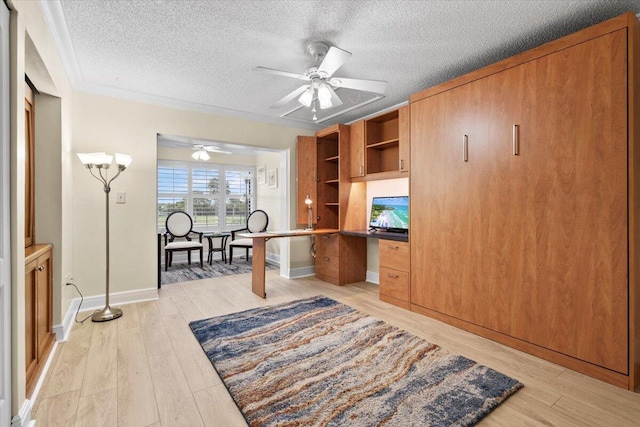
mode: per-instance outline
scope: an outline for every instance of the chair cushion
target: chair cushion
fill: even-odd
[[[179,241],[175,242],[176,241],[169,243],[165,246],[165,250],[185,249],[189,248],[198,249],[203,247],[203,244],[198,242],[190,241]]]
[[[239,238],[241,239],[236,239],[231,242],[230,245],[235,246],[252,247],[253,241],[253,239],[247,238]]]

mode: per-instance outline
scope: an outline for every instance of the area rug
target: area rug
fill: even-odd
[[[211,265],[204,263],[202,268],[200,268],[199,262],[194,262],[190,265],[186,263],[173,264],[166,272],[162,266],[161,277],[161,285],[189,281],[218,277],[229,275],[249,273],[252,273],[251,261],[235,260],[231,266],[221,261],[214,261]],[[265,270],[274,270],[276,266],[267,262],[265,266]]]
[[[454,354],[411,334],[326,297],[315,297],[192,322],[189,326],[217,371],[246,420],[252,426],[465,426],[475,424],[523,385],[516,380],[459,355]]]

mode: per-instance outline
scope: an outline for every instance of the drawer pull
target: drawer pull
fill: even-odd
[[[331,238],[331,236],[329,235],[325,235],[321,236],[323,239],[327,239],[327,240]]]
[[[389,245],[388,248],[392,250],[397,250],[400,248],[397,246],[393,246]]]
[[[330,261],[330,258],[326,256],[325,256],[322,258],[326,261]]]
[[[388,273],[388,277],[397,279],[398,277],[399,279],[399,275],[390,273]]]

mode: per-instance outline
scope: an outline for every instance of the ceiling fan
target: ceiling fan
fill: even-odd
[[[209,152],[221,154],[231,154],[231,152],[223,150],[218,147],[214,146],[207,146],[200,144],[195,144],[193,147],[194,152],[191,157],[197,160],[206,161],[210,159]]]
[[[320,109],[325,109],[342,105],[342,101],[335,92],[334,88],[345,88],[383,95],[388,82],[383,81],[332,77],[333,73],[349,59],[351,53],[333,46],[329,47],[326,43],[314,42],[309,44],[307,50],[314,58],[319,65],[309,68],[303,74],[299,74],[258,66],[252,70],[300,79],[307,82],[272,105],[271,108],[278,108],[287,104],[297,97],[299,102],[306,107],[311,107],[317,99]],[[313,109],[315,121],[315,104]]]

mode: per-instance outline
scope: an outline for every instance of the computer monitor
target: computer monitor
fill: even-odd
[[[409,225],[409,196],[393,196],[391,197],[373,197],[372,201],[371,214],[369,225],[370,229],[389,231],[393,232],[408,233]]]

